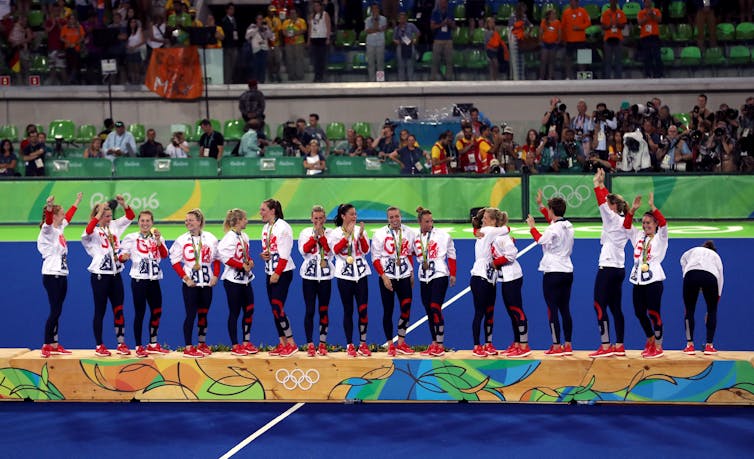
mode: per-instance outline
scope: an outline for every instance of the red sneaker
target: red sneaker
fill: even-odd
[[[614,355],[614,347],[610,346],[607,348],[600,346],[596,351],[589,354],[590,359],[591,358],[597,358],[610,357]]]
[[[622,344],[619,345],[611,346],[613,353],[614,356],[626,356],[625,346]]]
[[[203,354],[205,355],[203,356],[208,356],[212,354],[212,352],[209,346],[204,342],[201,343],[200,342],[196,348],[196,349]]]
[[[195,358],[203,358],[205,355],[192,345],[189,345],[185,347],[183,354],[184,357]]]
[[[258,348],[254,345],[252,343],[248,342],[249,343],[243,343],[242,345],[247,354],[247,355],[251,355],[256,354],[259,352]]]
[[[476,357],[487,357],[488,355],[483,346],[479,345],[475,345],[472,351],[472,354]]]
[[[146,346],[146,352],[149,354],[167,354],[171,352],[167,349],[162,348],[160,344],[159,343],[155,343],[153,344],[151,343]]]
[[[512,358],[521,358],[526,357],[530,355],[532,351],[528,344],[522,344],[522,345],[514,348],[513,350],[506,354],[507,357]]]
[[[705,345],[704,354],[705,355],[716,355],[718,352],[714,347],[712,344],[709,343]]]
[[[654,340],[648,339],[645,345],[644,351],[642,352],[642,356],[650,351],[654,346]]]
[[[272,356],[280,356],[285,347],[286,346],[281,343],[279,343],[276,347],[269,351],[269,355]]]
[[[248,355],[248,354],[245,349],[241,344],[234,344],[231,349],[230,354],[236,356],[244,356]]]
[[[313,343],[309,343],[307,347],[307,355],[310,357],[315,357],[316,355],[316,349]]]
[[[562,348],[562,355],[565,356],[571,356],[573,355],[572,346],[571,344],[565,344]]]
[[[358,353],[357,353],[356,349],[352,343],[347,345],[347,349],[346,351],[348,356],[351,357],[357,357]]]
[[[397,355],[397,351],[395,345],[391,342],[388,347],[387,354],[390,357],[394,357]]]
[[[106,348],[104,344],[101,344],[96,347],[95,351],[95,355],[101,357],[108,357],[112,355],[110,351]]]
[[[131,353],[130,349],[128,347],[125,343],[120,343],[117,347],[115,352],[121,355],[130,355]]]
[[[486,343],[483,348],[487,355],[490,356],[494,356],[498,355],[498,352],[492,343]]]
[[[51,351],[52,347],[48,344],[46,344],[42,346],[41,351],[41,357],[44,358],[49,358],[51,354]]]
[[[149,355],[144,346],[137,346],[135,353],[138,358],[145,358]]]
[[[420,352],[420,355],[425,356],[431,356],[433,355],[432,352],[434,348],[435,344],[432,343],[424,350]]]
[[[284,346],[279,355],[282,357],[288,357],[298,352],[298,346],[294,344],[288,344]]]
[[[50,346],[50,354],[53,355],[70,355],[73,353],[72,352],[66,349],[60,344],[59,343],[55,346]]]
[[[415,353],[415,351],[407,344],[405,342],[399,343],[395,346],[398,353],[404,354],[405,355],[411,355]]]
[[[662,349],[657,347],[658,346],[654,346],[649,349],[649,350],[642,353],[642,356],[647,359],[651,359],[661,357],[665,354],[664,353]]]
[[[509,347],[504,350],[499,352],[500,356],[504,356],[510,353],[516,349],[518,348],[518,344],[515,342],[509,346]]]
[[[325,356],[328,354],[327,347],[326,343],[320,342],[318,347],[317,350],[317,354],[321,356]]]
[[[688,344],[683,350],[683,354],[684,353],[688,355],[695,355],[695,348],[693,343],[690,343],[692,344]]]
[[[437,357],[443,356],[445,353],[445,349],[443,345],[441,344],[435,344],[433,349],[431,353],[432,356]]]
[[[563,354],[563,347],[560,345],[552,345],[548,350],[544,352],[545,355],[552,356],[562,356]]]
[[[361,355],[366,357],[370,357],[372,354],[367,344],[363,342],[359,345],[357,352]]]

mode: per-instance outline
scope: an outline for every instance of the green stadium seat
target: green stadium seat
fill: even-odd
[[[263,131],[266,138],[272,140],[270,139],[271,133],[269,123],[265,123],[264,126]]]
[[[291,176],[298,177],[306,175],[303,166],[303,159],[299,157],[250,158],[244,157],[225,157],[221,159],[222,167],[222,176]]]
[[[128,126],[127,130],[133,135],[134,139],[137,143],[143,143],[146,138],[146,129],[144,125],[139,123],[133,123]]]
[[[419,67],[424,70],[427,70],[431,69],[432,57],[433,57],[432,52],[433,51],[425,51],[422,55],[419,63]]]
[[[707,48],[704,52],[703,56],[702,61],[705,65],[718,67],[726,64],[726,59],[721,48],[717,47]]]
[[[84,143],[88,145],[95,136],[97,136],[97,129],[94,125],[88,124],[83,124],[78,127],[78,131],[76,137],[76,142],[80,143]]]
[[[189,124],[183,123],[175,123],[170,125],[170,133],[171,135],[176,132],[182,132],[187,137],[191,134],[192,128]]]
[[[393,46],[394,30],[393,28],[387,28],[385,32],[385,39],[386,47],[390,48]]]
[[[83,178],[100,178],[112,176],[113,164],[109,159],[101,158],[70,158],[70,159],[47,161],[45,167],[47,176],[54,177]]]
[[[336,33],[335,46],[339,48],[346,48],[350,47],[354,45],[356,41],[356,34],[354,30],[350,29],[338,29]]]
[[[665,67],[672,67],[675,63],[675,56],[674,49],[670,47],[662,47],[660,51],[661,51],[661,59]]]
[[[356,133],[361,135],[365,137],[371,137],[371,127],[369,123],[367,122],[355,122],[352,126],[352,128]]]
[[[698,66],[701,62],[701,50],[696,46],[687,46],[682,49],[680,55],[680,64],[684,66]]]
[[[466,19],[466,11],[465,4],[461,3],[456,6],[454,10],[454,17],[456,21],[465,21]]]
[[[346,129],[344,124],[339,122],[332,122],[327,125],[326,132],[327,138],[332,141],[335,140],[341,140],[346,138]]]
[[[470,35],[468,27],[458,27],[453,30],[452,34],[453,46],[467,46],[470,42]]]
[[[359,47],[364,47],[366,44],[366,32],[367,31],[363,30],[359,33],[358,39],[358,43],[357,43]]]
[[[280,138],[282,139],[284,135],[284,131],[286,123],[282,123],[278,125],[276,131],[276,138]]]
[[[690,125],[691,121],[691,117],[689,113],[677,113],[672,115],[673,118],[682,123],[684,129],[688,129]]]
[[[673,41],[681,43],[684,42],[688,42],[692,40],[693,34],[693,29],[691,25],[683,23],[684,24],[678,24],[673,35]]]
[[[480,46],[485,45],[484,36],[485,38],[485,29],[477,27],[478,28],[475,28],[471,36],[471,44],[474,46]]]
[[[353,55],[351,68],[355,71],[362,71],[367,69],[367,64],[366,57],[364,52],[358,52]]]
[[[641,2],[635,2],[629,2],[625,3],[622,7],[623,11],[626,16],[627,20],[632,21],[636,21],[638,13],[642,8]]]
[[[42,10],[34,9],[28,11],[27,16],[27,23],[29,27],[34,28],[40,28],[43,24],[45,19],[44,17],[44,13]]]
[[[75,134],[76,130],[75,125],[72,120],[53,120],[49,125],[49,137],[51,142],[57,136],[61,136],[64,141],[69,143],[74,141],[76,137]]]
[[[46,56],[37,54],[32,55],[30,64],[29,73],[35,75],[45,75],[49,72],[49,68]]]
[[[661,42],[667,42],[672,41],[673,37],[673,33],[672,30],[669,25],[665,24],[660,24],[659,27],[659,35]]]
[[[738,66],[748,65],[751,61],[751,57],[749,48],[745,46],[741,45],[736,45],[731,47],[729,52],[728,63],[731,65],[740,65]]]
[[[686,19],[686,1],[680,0],[675,0],[670,3],[669,8],[669,17],[672,19]]]
[[[593,3],[588,3],[583,5],[583,7],[587,12],[589,16],[591,21],[595,21],[601,17],[601,12],[600,5]]]
[[[116,158],[114,165],[114,175],[117,177],[135,177],[139,178],[150,177],[217,177],[217,161],[213,158],[122,158]]]
[[[503,22],[507,23],[513,11],[513,5],[506,3],[499,5],[496,15],[496,22]]]
[[[464,68],[466,64],[466,58],[467,52],[455,50],[453,53],[453,66],[456,70]]]
[[[735,26],[730,23],[718,23],[717,26],[717,39],[721,42],[729,42],[735,40]]]
[[[8,139],[12,142],[18,142],[18,128],[14,125],[7,124],[9,125],[0,125],[0,139]]]
[[[736,40],[743,41],[748,41],[754,39],[754,23],[750,22],[740,22],[736,27],[735,36]]]
[[[486,53],[479,49],[475,49],[470,52],[466,61],[466,68],[473,70],[481,70],[487,68],[488,64],[488,59]]]
[[[230,140],[235,141],[240,140],[244,133],[245,123],[242,119],[234,119],[225,121],[223,129],[223,135],[226,140]]]
[[[602,27],[599,25],[593,25],[588,27],[585,31],[586,36],[588,42],[597,43],[601,42],[602,38]]]

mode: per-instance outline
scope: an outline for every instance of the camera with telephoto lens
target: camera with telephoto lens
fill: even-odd
[[[693,130],[687,134],[688,142],[690,147],[692,147],[701,144],[704,139],[705,135],[702,131],[698,130]]]
[[[717,137],[721,137],[725,136],[726,132],[725,128],[719,127],[713,131],[715,136]]]
[[[639,104],[635,104],[630,107],[631,113],[635,116],[640,115],[638,116],[648,117],[653,116],[656,112],[656,108],[652,102],[648,101],[645,105]]]
[[[716,112],[716,119],[719,121],[733,121],[738,119],[739,114],[738,110],[731,108],[730,108]]]
[[[596,112],[595,118],[599,121],[606,121],[614,118],[615,116],[615,112],[608,109],[604,109]]]
[[[492,159],[490,162],[489,174],[494,175],[498,175],[502,174],[502,169],[500,165],[500,162],[496,159]]]

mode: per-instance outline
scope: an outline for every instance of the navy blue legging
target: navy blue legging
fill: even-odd
[[[344,310],[343,323],[347,345],[353,343],[353,323],[354,301],[357,307],[359,320],[358,319],[360,338],[361,343],[366,343],[366,338],[368,323],[368,316],[367,312],[368,306],[368,277],[363,277],[356,281],[342,279],[338,279],[337,284],[341,300]]]
[[[327,338],[329,321],[328,316],[329,304],[331,297],[331,279],[321,280],[302,279],[303,295],[306,309],[305,312],[304,324],[306,337],[308,343],[313,342],[314,315],[315,313],[317,302],[319,303],[319,337],[320,343],[326,342]]]
[[[549,272],[543,274],[543,293],[548,309],[548,318],[551,330],[552,340],[553,344],[560,344],[561,333],[560,324],[562,318],[562,325],[565,342],[571,342],[572,338],[573,325],[570,310],[570,301],[571,289],[573,281],[573,273],[559,272]]]
[[[407,328],[410,317],[410,313],[412,298],[411,277],[400,279],[391,279],[392,291],[388,290],[380,277],[379,283],[380,293],[383,306],[383,329],[387,341],[393,340],[393,326],[394,296],[398,298],[400,310],[400,315],[398,323],[398,337],[405,338]]]
[[[254,297],[251,283],[243,284],[232,282],[226,279],[223,283],[228,302],[229,314],[227,324],[230,340],[233,345],[238,344],[238,320],[243,310],[242,329],[244,342],[250,342],[250,330],[252,325],[254,308]]]
[[[594,306],[599,327],[601,342],[603,344],[611,344],[610,335],[608,309],[612,315],[614,320],[616,343],[624,343],[624,337],[625,322],[622,310],[622,285],[625,278],[625,269],[616,267],[599,267],[594,286]]]
[[[429,282],[420,282],[420,293],[423,306],[427,315],[430,333],[433,341],[443,345],[444,339],[444,319],[442,311],[442,305],[444,302],[449,283],[449,277],[444,276],[433,279]]]
[[[494,323],[495,288],[494,284],[490,283],[485,279],[479,276],[472,276],[470,280],[470,286],[473,298],[474,308],[474,315],[472,323],[472,332],[474,345],[480,345],[480,334],[482,321],[484,319],[485,343],[491,343]]]
[[[528,343],[528,321],[523,309],[522,301],[522,295],[523,277],[501,283],[501,292],[504,304],[511,321],[513,332],[513,338],[515,342],[524,344]]]
[[[162,304],[162,295],[159,280],[131,279],[131,280],[131,286],[135,311],[134,322],[134,329],[135,343],[138,347],[142,345],[142,337],[143,321],[145,316],[147,303],[150,309],[150,324],[149,328],[150,342],[153,344],[157,342],[157,334],[161,318]]]
[[[642,285],[634,285],[633,292],[633,301],[635,314],[647,338],[654,336],[657,341],[661,342],[663,335],[663,325],[660,312],[661,306],[661,299],[664,287],[662,280],[648,284]]]
[[[212,287],[207,286],[203,287],[188,287],[184,282],[182,289],[186,316],[184,320],[183,327],[184,338],[186,346],[192,345],[192,334],[194,322],[198,315],[197,327],[198,329],[198,343],[206,343],[206,333],[208,325],[207,320],[208,313],[212,300]]]
[[[277,283],[270,283],[270,275],[267,275],[267,280],[266,284],[268,296],[270,302],[277,331],[279,337],[292,338],[292,332],[289,320],[285,313],[284,306],[288,295],[289,287],[292,281],[293,270],[281,273]]]
[[[58,343],[58,331],[59,319],[62,312],[63,303],[67,294],[67,276],[63,275],[43,275],[43,285],[47,293],[50,306],[50,311],[45,326],[43,344],[54,344]]]
[[[685,275],[683,281],[683,294],[685,310],[686,339],[693,342],[695,321],[694,316],[699,293],[701,291],[707,305],[706,326],[706,343],[713,343],[716,327],[716,318],[719,300],[717,279],[712,273],[702,270],[690,270]]]
[[[103,338],[102,334],[104,317],[108,300],[110,301],[113,313],[114,326],[118,343],[124,343],[124,316],[123,311],[124,289],[122,279],[120,273],[114,275],[102,274],[91,274],[90,279],[94,301],[94,311],[93,328],[96,345],[103,344]]]

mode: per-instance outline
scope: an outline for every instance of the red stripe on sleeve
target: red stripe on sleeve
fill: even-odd
[[[541,214],[542,214],[548,223],[552,222],[549,216],[549,213],[546,207],[540,207],[539,209]]]
[[[45,209],[44,214],[44,218],[45,222],[47,225],[51,225],[53,222],[53,213]]]
[[[535,228],[531,228],[530,231],[534,239],[534,240],[538,242],[542,236],[540,232]]]
[[[348,244],[348,240],[345,238],[343,238],[334,246],[333,251],[336,253],[340,253],[346,248]]]
[[[221,263],[219,260],[215,260],[213,263],[213,274],[216,278],[217,277],[220,275],[221,267]]]
[[[381,264],[381,260],[379,259],[375,259],[373,262],[373,266],[374,266],[377,272],[380,276],[384,274],[384,269]]]
[[[667,222],[664,216],[660,211],[659,209],[655,209],[653,212],[654,217],[657,219],[658,225],[660,227],[664,226],[668,223]]]
[[[172,266],[174,270],[179,276],[182,280],[186,275],[181,263],[179,262],[178,262],[172,265]]]
[[[69,222],[71,222],[74,216],[77,209],[77,207],[75,206],[71,206],[68,210],[65,215],[65,219]]]
[[[330,248],[326,237],[325,236],[321,236],[319,239],[319,242],[320,244],[323,248],[324,253],[326,253],[330,252]]]
[[[303,249],[305,253],[315,253],[316,251],[316,241],[314,237],[313,236],[304,244]]]
[[[282,274],[286,266],[288,261],[287,259],[282,259],[282,257],[279,261],[275,271],[278,275]]]
[[[493,260],[493,265],[497,268],[498,268],[510,262],[509,261],[505,256],[501,256],[496,258]]]
[[[609,193],[610,192],[606,189],[608,188],[600,187],[595,187],[594,189],[598,205],[602,205],[606,202],[606,198]]]
[[[369,245],[365,236],[362,234],[359,240],[360,246],[362,252],[365,253],[368,251],[369,247]]]
[[[630,230],[633,224],[633,220],[634,214],[629,212],[627,212],[624,218],[623,227]]]
[[[158,251],[159,253],[161,258],[166,259],[164,258],[168,258],[168,251],[164,244],[162,244],[158,247]]]
[[[99,220],[95,217],[93,217],[88,224],[85,230],[86,234],[90,235],[91,234],[93,233],[94,229],[97,225]]]
[[[457,268],[457,266],[456,259],[452,258],[448,258],[448,263],[449,271],[451,276],[456,276]]]
[[[225,264],[231,267],[240,270],[244,269],[243,268],[243,264],[237,260],[230,258]]]
[[[125,209],[125,215],[127,219],[132,220],[135,218],[135,214],[130,206]]]

